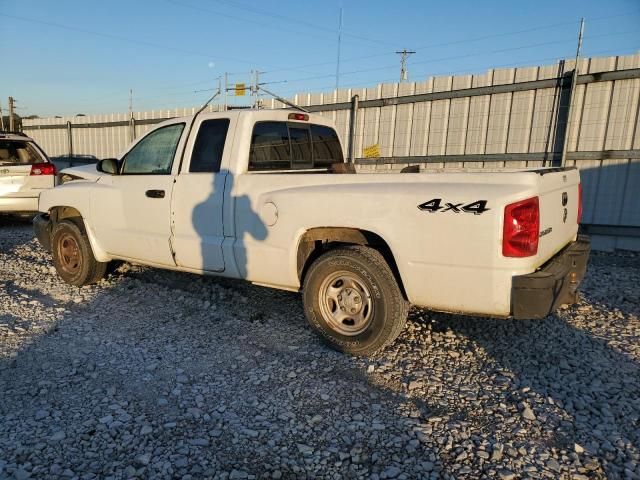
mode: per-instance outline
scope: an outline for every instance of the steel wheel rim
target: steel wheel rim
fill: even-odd
[[[65,273],[72,274],[76,274],[80,269],[82,264],[82,260],[78,243],[72,234],[65,233],[58,239],[58,255],[60,266]]]
[[[346,336],[355,336],[366,330],[373,317],[373,301],[368,288],[363,280],[356,274],[346,271],[339,271],[331,274],[324,279],[319,290],[319,300],[321,313],[324,319],[335,332]]]

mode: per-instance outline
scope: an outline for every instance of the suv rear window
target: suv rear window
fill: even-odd
[[[278,122],[268,121],[256,123],[253,130],[249,159],[249,171],[259,171],[322,168],[328,168],[331,164],[343,162],[343,157],[338,136],[332,128],[320,125],[288,122]]]
[[[0,165],[26,165],[44,162],[45,160],[31,143],[23,141],[5,140],[0,140]]]

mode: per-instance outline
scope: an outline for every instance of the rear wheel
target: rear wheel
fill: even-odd
[[[370,355],[385,347],[396,339],[405,325],[408,311],[408,305],[389,266],[379,252],[368,247],[354,246],[331,250],[320,257],[312,264],[305,278],[303,298],[307,319],[311,325],[332,348],[355,355]]]
[[[67,283],[78,286],[82,286],[98,282],[105,276],[107,263],[97,261],[93,254],[84,226],[66,218],[55,225],[52,235],[52,253],[54,265],[60,277]]]

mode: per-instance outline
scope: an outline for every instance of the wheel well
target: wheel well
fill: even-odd
[[[62,220],[67,219],[74,221],[79,227],[84,228],[84,222],[81,214],[76,208],[67,206],[58,206],[52,208],[49,212],[52,224],[55,224]]]
[[[327,251],[342,245],[364,245],[375,249],[381,253],[392,271],[406,300],[407,297],[397,265],[391,249],[384,239],[375,233],[365,230],[343,227],[320,227],[307,230],[301,238],[297,250],[297,266],[298,276],[302,285],[310,265],[320,256]]]

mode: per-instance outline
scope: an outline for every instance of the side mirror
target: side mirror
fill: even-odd
[[[112,175],[119,175],[119,167],[118,160],[113,158],[109,158],[101,160],[97,163],[96,168],[98,172],[104,173]]]

